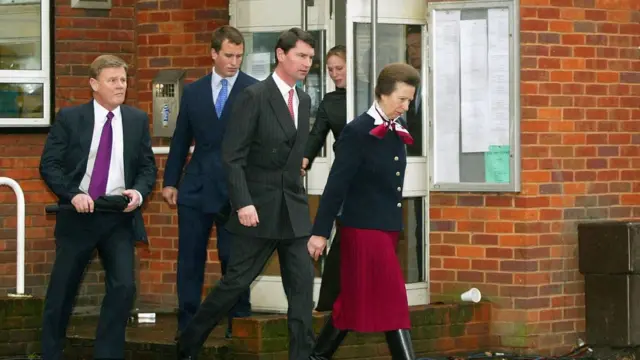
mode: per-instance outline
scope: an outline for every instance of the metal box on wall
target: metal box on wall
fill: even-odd
[[[640,222],[614,221],[598,221],[600,222],[583,223],[578,225],[579,241],[579,269],[582,274],[640,274]]]
[[[640,304],[640,223],[624,221],[603,221],[578,224],[579,269],[585,279],[585,313],[587,342],[592,345],[610,347],[633,347],[640,346],[640,307],[636,304]]]
[[[175,127],[179,109],[183,88],[183,82],[185,74],[185,70],[160,70],[155,77],[152,82],[153,116],[153,136],[164,137],[172,137]]]

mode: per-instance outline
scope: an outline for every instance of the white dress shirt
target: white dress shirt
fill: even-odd
[[[213,100],[215,106],[219,94],[222,88],[221,80],[224,79],[220,75],[216,73],[214,68],[212,72],[212,77],[211,84],[212,88]],[[236,81],[239,73],[239,70],[234,76],[225,78],[228,82],[227,97],[231,92],[232,88]]]
[[[396,118],[392,120],[388,118],[380,106],[377,101],[374,101],[371,107],[368,109],[367,114],[374,118],[374,125],[379,125],[383,123],[385,121],[389,122],[390,121],[395,123],[398,125],[400,125],[398,121],[399,117]]]
[[[120,107],[118,107],[111,112],[115,115],[112,120],[113,141],[112,146],[111,157],[106,191],[106,195],[121,195],[126,188],[125,185],[123,145],[123,125]],[[109,111],[94,100],[94,123],[92,139],[87,163],[86,172],[80,184],[79,190],[88,195],[89,187],[98,149],[103,128],[107,120],[107,115]],[[141,202],[137,205],[141,205],[143,200],[141,195],[138,191],[138,194]]]
[[[284,99],[285,104],[288,110],[289,91],[292,89],[294,90],[293,103],[294,120],[294,125],[297,129],[298,125],[298,114],[299,100],[297,92],[295,86],[291,87],[286,83],[278,76],[275,71],[272,76],[274,80]]]

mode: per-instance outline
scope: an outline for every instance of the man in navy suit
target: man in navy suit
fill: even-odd
[[[60,109],[46,139],[39,168],[43,180],[56,196],[61,207],[71,205],[75,211],[61,211],[56,214],[55,235],[56,254],[48,285],[42,319],[42,359],[62,360],[65,336],[77,292],[87,265],[97,251],[105,271],[105,295],[102,302],[93,353],[95,359],[123,359],[125,355],[125,331],[135,297],[134,249],[136,241],[148,242],[140,206],[151,192],[156,179],[157,169],[151,145],[148,116],[145,112],[124,104],[126,94],[128,65],[121,58],[111,55],[100,55],[89,66],[90,82],[94,100],[77,106]],[[106,196],[125,196],[130,200],[124,212],[96,211],[94,201]]]
[[[177,285],[179,307],[178,320],[178,332],[183,330],[200,306],[209,238],[212,226],[216,224],[218,255],[223,276],[226,272],[230,257],[231,235],[223,226],[230,208],[225,174],[222,165],[221,150],[222,140],[228,122],[232,121],[231,110],[234,99],[244,88],[258,81],[239,70],[244,54],[244,38],[238,30],[230,26],[222,26],[214,31],[211,44],[211,55],[214,62],[213,72],[185,87],[164,173],[163,197],[169,205],[177,205],[179,229]],[[249,289],[247,289],[229,313],[228,338],[231,334],[231,322],[233,317],[245,317],[250,315],[251,309]],[[180,181],[187,154],[195,138],[195,149]]]

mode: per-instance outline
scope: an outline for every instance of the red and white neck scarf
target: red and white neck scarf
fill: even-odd
[[[399,121],[400,117],[390,120],[386,117],[376,101],[373,104],[367,112],[367,114],[374,118],[374,125],[377,125],[369,133],[377,138],[382,139],[389,130],[394,131],[406,145],[413,145],[413,139],[408,130],[401,125]]]

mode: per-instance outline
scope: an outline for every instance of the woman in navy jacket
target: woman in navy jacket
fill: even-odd
[[[338,211],[343,206],[339,219],[341,223],[341,258],[340,269],[341,291],[334,305],[332,314],[322,331],[310,359],[315,360],[330,359],[348,331],[365,332],[384,332],[393,359],[415,359],[409,331],[410,327],[408,304],[404,279],[395,251],[402,226],[402,189],[406,164],[406,145],[412,144],[412,137],[401,124],[400,116],[407,111],[420,80],[418,71],[403,62],[384,66],[378,78],[375,90],[376,100],[369,110],[352,121],[344,128],[336,145],[336,156],[319,207],[308,246],[309,254],[317,260],[324,249]]]

